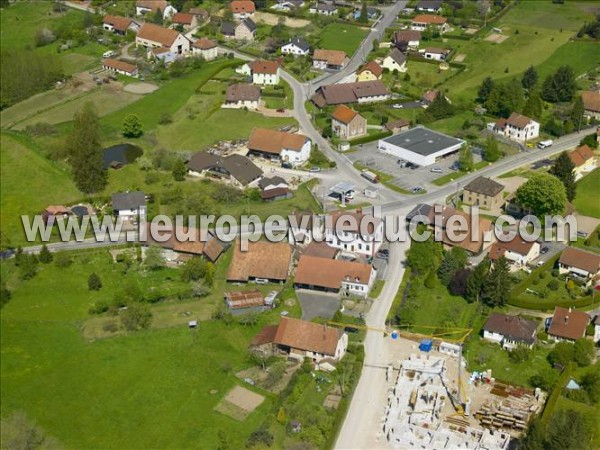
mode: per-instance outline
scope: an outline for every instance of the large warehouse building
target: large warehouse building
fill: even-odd
[[[404,132],[379,140],[378,145],[379,150],[420,166],[426,166],[434,164],[438,159],[458,151],[463,145],[465,141],[422,127],[416,127]]]

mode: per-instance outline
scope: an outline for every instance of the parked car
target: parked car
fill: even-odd
[[[381,259],[385,259],[385,260],[389,259],[389,250],[387,249],[382,249],[377,252],[376,257]]]
[[[278,113],[285,113],[285,109],[284,108],[280,108],[275,111]]]
[[[392,107],[394,109],[402,109],[403,107],[403,105],[401,104],[393,104]]]
[[[282,162],[282,165],[281,163],[282,168],[291,169],[293,168],[292,164],[289,162]]]
[[[458,171],[460,168],[460,163],[457,161],[450,166],[450,169],[454,171]]]
[[[434,167],[430,169],[430,172],[437,173],[443,173],[442,169],[437,167]]]
[[[542,247],[540,251],[540,254],[544,254],[548,253],[549,249],[548,247]]]
[[[311,167],[309,170],[309,172],[314,172],[312,173],[320,172],[321,170],[321,168],[317,167]]]
[[[423,189],[422,187],[413,187],[411,190],[412,193],[415,194],[420,192],[424,190]]]

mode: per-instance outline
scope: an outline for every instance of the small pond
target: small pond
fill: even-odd
[[[103,166],[106,170],[111,167],[118,168],[133,162],[143,154],[143,151],[141,147],[128,143],[124,143],[109,147],[104,149],[103,160]]]

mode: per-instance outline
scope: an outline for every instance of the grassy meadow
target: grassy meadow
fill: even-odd
[[[348,57],[352,56],[362,41],[368,33],[368,29],[359,27],[354,25],[335,23],[331,23],[323,28],[319,36],[319,48],[344,51]]]
[[[600,190],[600,169],[595,169],[593,172],[588,174],[577,183],[577,188],[576,197],[573,202],[578,212],[583,215],[595,217],[600,219],[600,200],[599,196]]]

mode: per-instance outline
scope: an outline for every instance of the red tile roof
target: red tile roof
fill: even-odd
[[[279,61],[269,60],[258,60],[248,63],[253,73],[266,74],[276,74],[280,66]]]
[[[372,270],[372,266],[361,263],[348,261],[323,258],[304,254],[300,257],[295,277],[295,283],[300,284],[332,289],[339,289],[342,282],[346,280],[363,284],[368,284]]]
[[[247,281],[252,278],[260,278],[274,280],[286,280],[288,275],[289,267],[292,255],[292,250],[289,244],[285,243],[274,243],[261,241],[257,242],[248,242],[248,251],[242,251],[240,247],[241,243],[237,240],[234,244],[234,251],[227,278],[230,281]]]
[[[256,289],[251,290],[234,292],[226,292],[224,295],[225,300],[227,301],[228,305],[231,309],[238,309],[259,306],[264,306],[264,297],[260,290]]]
[[[166,47],[170,47],[177,38],[180,33],[174,30],[165,28],[151,23],[146,22],[142,26],[138,32],[137,37],[154,42],[157,42],[161,44]]]
[[[498,241],[493,244],[490,249],[489,254],[490,259],[495,260],[499,259],[500,257],[504,255],[506,251],[510,251],[517,254],[524,256],[528,254],[531,250],[535,242],[528,242],[524,240],[517,234],[512,240],[506,242]]]
[[[164,13],[164,12],[168,5],[168,2],[165,0],[137,0],[136,2],[136,6],[144,8],[149,9],[155,12],[159,9]]]
[[[600,271],[600,255],[593,253],[581,250],[577,248],[568,246],[565,249],[560,256],[559,263],[566,266],[583,270],[593,275]]]
[[[421,32],[417,30],[406,30],[402,31],[396,31],[394,34],[394,41],[397,43],[401,42],[420,41],[421,37]]]
[[[193,15],[189,13],[177,12],[179,13],[174,14],[172,18],[172,23],[177,24],[187,25],[191,25],[194,18],[194,15]]]
[[[600,112],[600,92],[596,91],[584,91],[582,94],[582,98],[584,105],[584,109],[590,111],[596,112]]]
[[[585,335],[586,328],[590,321],[590,316],[586,313],[579,311],[560,307],[556,307],[548,333],[549,335],[574,340],[581,338]]]
[[[379,78],[383,72],[383,68],[376,62],[374,61],[370,61],[358,70],[358,74],[359,74],[365,71],[370,71],[375,77]]]
[[[133,64],[127,63],[127,62],[115,59],[107,59],[102,61],[102,65],[106,67],[110,68],[114,70],[123,71],[128,73],[132,73],[137,70],[137,66]]]
[[[340,336],[340,332],[338,329],[302,320],[283,317],[280,321],[276,334],[273,341],[276,344],[296,349],[334,356]]]
[[[127,18],[120,16],[106,15],[103,20],[103,23],[111,25],[115,29],[122,32],[125,32],[133,21],[132,19]]]
[[[507,124],[520,129],[523,129],[533,121],[528,117],[515,112],[513,112],[509,118],[506,121]]]
[[[333,112],[331,115],[333,119],[337,120],[339,122],[346,124],[350,123],[355,117],[359,115],[356,111],[344,105],[339,105]]]
[[[255,5],[253,1],[247,0],[233,0],[230,5],[231,11],[234,13],[255,13]]]
[[[278,131],[260,128],[255,128],[251,134],[247,145],[249,150],[254,150],[267,153],[280,154],[285,149],[297,151],[301,150],[307,140],[306,136],[299,134],[294,134]]]
[[[326,61],[327,64],[339,66],[343,65],[345,61],[346,57],[346,53],[342,51],[336,50],[319,49],[315,49],[313,55],[313,60]]]
[[[593,151],[587,144],[582,146],[578,147],[569,153],[569,157],[576,167],[582,166],[585,162],[594,157]]]
[[[446,23],[447,19],[444,17],[436,15],[425,14],[421,14],[414,17],[412,20],[413,23],[419,23],[432,24],[441,25]]]
[[[206,50],[211,49],[217,47],[217,42],[206,38],[200,38],[193,43],[191,46],[202,50]]]

